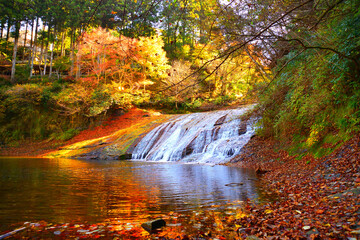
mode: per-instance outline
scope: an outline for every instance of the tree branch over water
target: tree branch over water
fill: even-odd
[[[237,52],[243,48],[248,44],[260,38],[265,32],[278,23],[290,14],[299,9],[312,2],[314,1],[312,0],[308,0],[288,10],[283,14],[270,23],[264,28],[256,34],[255,34],[249,39],[243,42],[237,44],[233,47],[228,48],[226,51],[214,58],[206,62],[198,69],[194,72],[183,79],[179,82],[163,89],[160,91],[162,92],[167,90],[173,87],[198,73],[208,66],[211,63],[217,60],[222,59],[223,59],[215,68],[214,70],[213,70],[205,77],[196,82],[195,84],[189,85],[178,91],[180,92],[184,91],[187,89],[199,84],[203,82],[211,76],[229,59],[231,55]]]

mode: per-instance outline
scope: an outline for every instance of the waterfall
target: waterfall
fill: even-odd
[[[236,155],[240,153],[241,148],[246,144],[254,133],[254,128],[250,121],[246,121],[242,122],[239,117],[251,108],[249,107],[243,108],[210,112],[181,115],[155,128],[142,138],[133,151],[132,156],[133,160],[154,161],[172,161],[204,163],[216,164],[226,162]]]

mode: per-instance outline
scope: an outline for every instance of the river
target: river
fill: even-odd
[[[184,213],[201,209],[210,209],[217,205],[232,201],[240,203],[248,198],[260,201],[264,200],[262,193],[258,187],[258,181],[254,172],[250,170],[217,165],[213,166],[194,164],[165,163],[130,161],[91,161],[67,159],[6,158],[0,158],[0,231],[12,229],[16,225],[28,221],[32,222],[41,220],[54,223],[81,222],[95,223],[107,220],[117,219],[121,221],[138,222],[156,218],[171,211]]]

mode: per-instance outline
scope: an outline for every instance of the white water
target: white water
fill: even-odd
[[[254,133],[253,124],[243,122],[238,118],[244,113],[249,110],[249,106],[245,108],[217,111],[211,112],[187,114],[175,118],[157,127],[147,134],[136,146],[132,154],[133,160],[154,161],[163,161],[161,162],[174,161],[204,163],[216,164],[226,162],[238,154]]]

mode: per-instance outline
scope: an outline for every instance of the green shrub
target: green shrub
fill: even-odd
[[[204,102],[205,101],[200,98],[195,98],[197,99],[193,99],[189,102],[186,102],[185,105],[187,109],[191,110],[195,110],[199,108],[203,105]]]
[[[290,149],[297,149],[304,152],[313,152],[315,156],[321,156],[329,153],[334,148],[322,148],[325,142],[335,146],[340,142],[360,130],[360,90],[359,73],[352,60],[341,56],[333,51],[314,49],[308,49],[294,59],[300,50],[294,50],[284,57],[279,63],[278,70],[287,62],[292,59],[286,66],[261,97],[259,108],[263,111],[262,126],[259,132],[264,135],[276,138]],[[358,14],[341,16],[334,18],[330,25],[320,27],[318,31],[319,38],[309,37],[305,40],[312,46],[329,46],[348,56],[359,59],[360,49],[360,10]],[[311,33],[306,36],[313,36]]]
[[[79,130],[77,129],[73,129],[71,128],[67,130],[56,137],[56,139],[63,141],[66,141],[72,138],[78,134],[79,132]]]
[[[17,80],[17,82],[24,82],[28,81],[28,80],[30,76],[30,66],[28,65],[16,65],[15,76]]]

